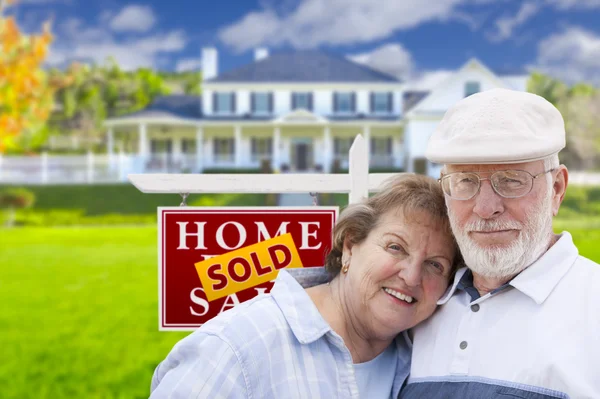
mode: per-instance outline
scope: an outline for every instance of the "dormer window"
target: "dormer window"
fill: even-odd
[[[351,92],[335,92],[333,100],[333,107],[334,113],[350,114],[355,112],[355,93]]]
[[[375,92],[371,93],[370,104],[371,113],[383,114],[387,114],[392,112],[393,108],[393,98],[391,92]]]
[[[473,94],[480,92],[480,83],[471,81],[472,82],[466,82],[465,85],[465,91],[464,96],[467,97]]]
[[[257,114],[271,114],[273,107],[273,97],[272,93],[264,92],[256,92],[251,94],[251,107],[252,113]]]
[[[292,110],[301,109],[312,111],[312,94],[308,92],[297,92],[292,94]]]

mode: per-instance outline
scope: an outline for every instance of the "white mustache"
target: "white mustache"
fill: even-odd
[[[523,225],[521,223],[514,221],[509,221],[489,220],[479,219],[468,223],[464,228],[468,231],[473,231],[484,232],[504,230],[519,230],[523,229]]]

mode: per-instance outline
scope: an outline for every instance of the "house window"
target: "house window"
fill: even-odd
[[[372,137],[370,141],[370,166],[377,167],[391,167],[394,165],[393,148],[393,141],[392,137]]]
[[[185,154],[195,154],[196,152],[196,140],[194,139],[182,139],[182,153]]]
[[[252,161],[258,161],[266,158],[270,158],[272,154],[272,138],[252,138],[251,143],[251,155]]]
[[[371,155],[392,155],[392,137],[371,137],[371,144],[370,149]]]
[[[305,109],[311,111],[312,111],[312,97],[311,93],[293,93],[292,96],[292,110],[299,109]]]
[[[349,151],[353,141],[353,138],[334,138],[334,154],[335,158],[342,159],[348,159]]]
[[[154,139],[150,140],[150,151],[152,154],[159,153],[171,153],[172,151],[172,144],[171,140],[157,139]]]
[[[334,113],[353,113],[355,110],[355,94],[351,92],[345,92],[341,93],[334,93]]]
[[[388,113],[392,112],[392,92],[377,92],[371,94],[371,113]]]
[[[465,85],[465,97],[467,97],[473,94],[480,92],[480,83],[478,82],[466,82]]]
[[[235,152],[234,139],[232,138],[215,138],[213,144],[213,151],[214,157],[216,162],[232,162],[234,159],[234,150]]]
[[[272,93],[252,93],[251,102],[251,108],[253,113],[258,114],[270,114],[272,111]]]
[[[234,93],[229,93],[231,92],[226,93],[220,92],[222,93],[214,93],[214,99],[213,97],[214,105],[214,109],[215,113],[228,114],[235,113],[235,98]]]

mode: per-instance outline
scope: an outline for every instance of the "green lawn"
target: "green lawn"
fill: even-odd
[[[157,235],[155,226],[142,227],[29,227],[0,230],[0,302],[3,306],[0,315],[0,339],[3,360],[0,365],[1,398],[144,398],[148,396],[151,377],[155,367],[187,332],[157,332]],[[556,231],[569,228],[583,255],[600,263],[600,223],[596,229],[584,229],[582,222],[574,221],[572,230],[568,220],[561,220]]]
[[[0,302],[3,306],[0,315],[0,338],[3,360],[0,364],[1,398],[148,398],[151,375],[155,367],[177,341],[188,333],[157,332],[157,249],[156,226],[131,228],[25,228],[0,231]]]

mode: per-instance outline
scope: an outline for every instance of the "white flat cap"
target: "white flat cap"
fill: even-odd
[[[541,159],[557,153],[565,147],[565,132],[564,121],[561,114],[552,104],[542,97],[531,93],[505,89],[493,89],[474,94],[458,102],[448,110],[430,138],[425,155],[430,161],[445,164],[496,164],[528,162]]]

